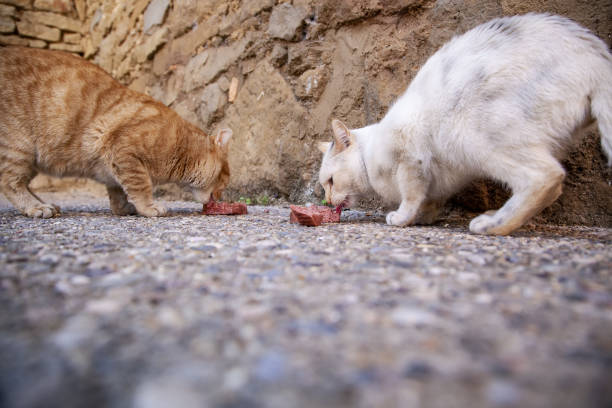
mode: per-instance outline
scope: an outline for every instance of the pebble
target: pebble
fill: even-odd
[[[276,351],[266,351],[259,359],[255,365],[254,370],[254,374],[257,379],[268,382],[277,382],[284,376],[287,370],[287,358],[282,352]]]
[[[432,325],[436,324],[438,322],[439,318],[435,315],[421,309],[401,307],[396,309],[391,312],[391,320],[395,323],[402,326],[409,326]]]
[[[98,326],[96,321],[92,317],[81,314],[69,318],[63,326],[55,333],[51,335],[52,342],[61,349],[69,353],[78,351],[79,348],[87,343],[91,337],[95,335]]]
[[[41,256],[39,260],[43,263],[52,266],[56,266],[60,261],[60,256],[55,254],[45,254]]]
[[[172,378],[169,378],[165,381],[161,380],[146,382],[138,387],[135,393],[132,406],[135,408],[166,408],[170,407],[193,408],[200,408],[207,405],[203,403],[203,397],[197,390],[187,384],[183,383]]]
[[[87,285],[91,282],[90,278],[84,275],[77,275],[70,278],[70,283],[74,285]]]
[[[520,392],[517,386],[511,382],[503,380],[492,380],[487,386],[485,391],[488,402],[495,407],[512,407],[516,406],[520,400]]]
[[[416,360],[409,363],[404,370],[403,374],[405,377],[417,380],[423,380],[429,378],[433,374],[433,370],[431,366],[427,362],[419,360]]]
[[[98,300],[91,300],[86,304],[85,309],[88,312],[101,315],[111,315],[121,311],[122,303],[118,301],[109,299],[100,299]]]
[[[178,312],[172,308],[168,307],[164,307],[159,310],[157,318],[161,324],[165,326],[173,329],[177,329],[181,328],[184,324],[184,320]]]
[[[224,376],[223,389],[231,391],[236,391],[241,389],[247,382],[249,377],[247,370],[237,367],[229,370]]]
[[[77,255],[75,258],[75,262],[76,264],[81,266],[89,264],[91,261],[91,257],[87,255]]]
[[[69,294],[73,291],[73,286],[68,283],[69,282],[63,281],[58,281],[54,286],[55,290],[59,293],[68,295]]]

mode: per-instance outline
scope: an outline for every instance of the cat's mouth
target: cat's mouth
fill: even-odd
[[[198,188],[191,188],[191,191],[193,195],[195,200],[204,204],[206,204],[210,201],[216,201],[214,200],[214,196],[212,193],[208,193]]]
[[[220,201],[221,197],[221,192],[218,192],[214,191],[210,193],[209,202],[213,202]]]
[[[350,201],[348,197],[347,197],[338,205],[336,206],[335,211],[336,213],[340,214],[343,208],[350,206]]]

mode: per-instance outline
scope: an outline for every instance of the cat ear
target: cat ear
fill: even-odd
[[[317,148],[324,154],[328,151],[329,147],[331,144],[331,142],[321,142],[317,143]]]
[[[350,146],[353,142],[353,137],[349,130],[344,123],[339,120],[335,119],[332,122],[332,127],[334,134],[334,146],[337,153],[341,152]]]
[[[221,129],[220,129],[215,139],[215,143],[219,146],[223,148],[227,147],[227,145],[233,134],[232,130],[228,128],[223,128]]]

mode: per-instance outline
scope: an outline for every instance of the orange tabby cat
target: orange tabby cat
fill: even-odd
[[[218,197],[229,181],[229,168],[227,158],[227,144],[232,134],[231,129],[222,129],[215,138],[208,136],[167,107],[147,96],[124,87],[100,68],[76,56],[61,52],[14,47],[0,48],[0,188],[9,201],[26,216],[48,218],[60,213],[57,206],[45,203],[28,189],[28,184],[38,172],[59,176],[89,177],[106,185],[112,212],[117,215],[138,214],[146,216],[162,216],[167,210],[152,199],[152,186],[159,183],[173,182],[190,188],[199,202],[207,203],[212,195]]]

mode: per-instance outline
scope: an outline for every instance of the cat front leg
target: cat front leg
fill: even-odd
[[[398,187],[400,191],[401,201],[399,208],[395,211],[389,212],[386,217],[386,221],[388,225],[398,226],[402,227],[414,224],[419,216],[419,211],[426,198],[426,183],[419,177],[420,171],[416,166],[399,165],[397,171],[396,178],[398,182]]]
[[[167,211],[165,207],[160,204],[154,202],[152,195],[152,184],[150,176],[143,164],[139,159],[131,155],[126,155],[125,157],[115,160],[112,164],[113,175],[121,186],[126,194],[128,199],[134,206],[138,214],[149,217],[155,217],[165,215]],[[115,198],[120,199],[116,195]]]
[[[133,215],[137,214],[136,208],[133,204],[128,201],[127,196],[121,187],[122,186],[107,186],[107,191],[109,198],[110,205],[112,213],[116,215]]]
[[[388,225],[404,227],[404,226],[413,225],[415,222],[418,211],[419,205],[413,201],[402,201],[398,209],[398,210],[389,212],[386,217],[386,221]]]

